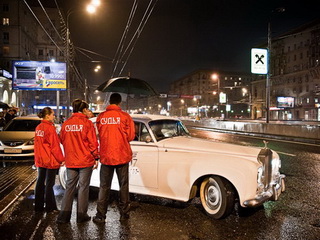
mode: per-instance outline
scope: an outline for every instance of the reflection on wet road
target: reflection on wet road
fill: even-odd
[[[70,224],[57,225],[55,221],[56,215],[44,214],[38,215],[34,214],[32,205],[33,201],[33,189],[31,188],[19,202],[6,215],[2,217],[0,225],[1,239],[144,239],[223,239],[260,239],[303,239],[318,240],[320,235],[320,148],[314,146],[269,140],[268,146],[279,153],[282,160],[282,167],[281,172],[286,175],[286,191],[280,196],[280,200],[276,202],[267,202],[262,207],[254,209],[242,209],[237,204],[234,211],[227,219],[217,220],[210,219],[203,213],[199,198],[187,203],[183,203],[171,200],[139,195],[130,195],[133,202],[138,204],[138,208],[130,214],[130,218],[124,222],[119,222],[119,212],[115,201],[117,193],[113,192],[113,202],[109,207],[106,225],[97,225],[92,222],[77,224],[74,213]],[[265,146],[262,139],[196,130],[191,129],[191,133],[196,136],[218,141],[234,143],[242,145],[261,147]],[[97,189],[91,189],[90,196],[89,215],[94,216],[97,198]],[[63,193],[62,188],[55,186],[58,206],[60,206]],[[76,207],[74,202],[74,212]]]

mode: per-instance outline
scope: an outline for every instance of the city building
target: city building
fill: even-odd
[[[271,44],[270,73],[270,81],[271,85],[270,94],[270,120],[320,120],[320,62],[320,20],[316,20],[272,39]],[[252,116],[254,119],[266,117],[266,106],[265,101],[266,97],[265,76],[260,76],[256,81],[252,82]]]
[[[12,61],[16,60],[35,61],[47,61],[66,62],[67,56],[72,64],[74,57],[70,42],[68,54],[65,52],[67,42],[66,37],[66,24],[62,13],[52,4],[39,6],[38,1],[4,0],[0,0],[0,18],[2,22],[0,25],[0,35],[2,38],[0,41],[0,69],[7,72],[12,76]],[[60,91],[58,96],[57,91],[48,90],[44,91],[34,90],[17,90],[13,91],[11,87],[0,87],[0,100],[12,105],[19,107],[21,113],[26,114],[36,113],[45,106],[50,106],[55,109],[57,105],[57,99],[59,99],[58,105],[63,109],[61,113],[66,115],[66,107],[68,103],[67,91]],[[68,86],[70,87],[71,99],[79,97],[83,98],[83,94],[85,87],[83,83],[79,78],[79,73],[76,73],[74,65],[69,64],[68,74],[69,79]],[[12,79],[6,78],[6,82],[11,82]]]
[[[167,109],[171,115],[184,116],[193,116],[198,115],[202,117],[235,118],[249,118],[251,101],[250,96],[250,85],[253,76],[252,74],[222,71],[207,69],[199,69],[173,82],[170,86],[170,92],[167,97]]]

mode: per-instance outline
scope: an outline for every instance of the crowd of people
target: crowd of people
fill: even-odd
[[[10,120],[16,117],[17,115],[17,113],[18,109],[14,107],[10,108],[1,108],[2,110],[0,113],[0,129],[1,127],[3,128],[6,124],[10,122]]]
[[[38,170],[38,176],[35,191],[35,203],[34,207],[36,212],[58,213],[57,223],[61,224],[70,222],[72,214],[72,207],[75,194],[77,190],[77,200],[76,219],[77,223],[87,222],[91,220],[91,216],[88,215],[89,191],[90,180],[93,169],[96,169],[100,160],[101,165],[100,172],[100,187],[97,205],[97,212],[92,220],[97,224],[103,224],[106,218],[112,178],[115,171],[119,180],[120,192],[120,199],[119,203],[120,213],[120,220],[128,219],[130,208],[128,170],[132,155],[132,151],[129,142],[133,140],[135,135],[134,123],[130,115],[123,111],[120,106],[122,99],[119,93],[114,93],[110,96],[109,105],[104,112],[100,113],[96,122],[100,144],[99,144],[94,125],[89,119],[92,115],[88,103],[79,99],[74,100],[72,104],[73,110],[73,115],[63,123],[59,135],[56,132],[54,126],[54,111],[48,107],[44,108],[38,115],[42,119],[41,123],[37,126],[35,133],[35,164]],[[67,179],[66,188],[59,212],[54,195],[53,188],[57,171],[64,164],[67,169]],[[60,142],[63,146],[64,151],[60,150]],[[114,121],[105,121],[112,118]]]

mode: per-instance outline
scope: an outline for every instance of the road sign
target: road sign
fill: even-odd
[[[226,93],[220,92],[219,97],[219,102],[222,103],[226,103],[227,101],[227,97]]]
[[[267,74],[268,72],[268,51],[267,49],[253,48],[251,50],[251,72],[255,74]]]

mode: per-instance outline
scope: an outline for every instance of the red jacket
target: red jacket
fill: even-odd
[[[135,136],[135,132],[134,123],[132,119],[128,113],[122,111],[120,107],[116,105],[109,105],[105,111],[99,114],[97,118],[97,127],[99,132],[100,144],[100,163],[107,165],[118,165],[125,164],[131,161],[132,157],[132,151],[129,142],[133,140]]]
[[[98,143],[93,123],[89,120],[87,116],[81,113],[73,113],[73,115],[63,123],[60,134],[60,138],[62,143],[64,147],[65,155],[65,164],[67,168],[81,168],[90,167],[95,164],[95,159],[99,159]]]
[[[51,169],[59,169],[60,165],[64,160],[64,156],[60,147],[60,141],[53,123],[46,120],[42,120],[40,124],[36,127],[35,134],[34,150],[35,158],[34,156],[36,166],[39,167]]]

